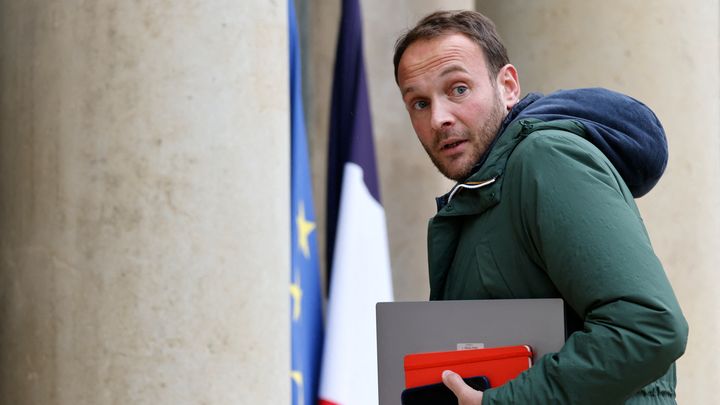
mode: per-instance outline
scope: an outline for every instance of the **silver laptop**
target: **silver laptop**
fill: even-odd
[[[521,345],[529,345],[533,351],[533,363],[548,353],[560,351],[565,339],[565,319],[562,299],[520,299],[516,300],[486,300],[378,303],[376,307],[379,392],[379,405],[400,405],[401,392],[405,389],[403,360],[406,354],[414,353]]]

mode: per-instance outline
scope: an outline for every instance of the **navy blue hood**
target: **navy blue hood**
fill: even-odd
[[[666,168],[668,157],[668,147],[663,127],[654,113],[642,103],[628,96],[602,88],[587,88],[585,89],[563,90],[544,96],[536,93],[532,93],[523,98],[508,114],[499,133],[502,133],[509,123],[520,119],[531,118],[547,121],[570,119],[582,124],[585,129],[587,139],[603,152],[622,177],[632,194],[636,198],[643,196],[655,186]]]

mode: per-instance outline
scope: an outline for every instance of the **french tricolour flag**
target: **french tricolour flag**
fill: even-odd
[[[362,47],[362,37],[360,8],[357,0],[343,0],[342,18],[337,48],[333,88],[328,170],[328,252],[330,276],[325,342],[321,372],[320,403],[324,405],[365,405],[378,403],[375,321],[375,303],[392,301],[392,286],[385,217],[380,199]]]

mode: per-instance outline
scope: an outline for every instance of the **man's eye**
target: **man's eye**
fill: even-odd
[[[421,100],[413,103],[412,107],[416,110],[420,110],[424,109],[428,106],[428,102],[426,101]]]
[[[453,94],[456,95],[462,95],[466,93],[469,89],[465,86],[458,86],[454,88],[453,89]]]

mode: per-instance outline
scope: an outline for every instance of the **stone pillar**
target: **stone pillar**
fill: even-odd
[[[716,342],[720,332],[720,301],[716,287],[720,282],[720,183],[720,58],[718,41],[720,37],[720,7],[715,0],[632,2],[617,0],[602,2],[579,2],[568,0],[550,0],[539,2],[516,0],[478,0],[477,9],[495,20],[509,50],[511,59],[519,69],[521,85],[524,91],[551,91],[561,88],[603,86],[629,94],[645,102],[657,113],[667,132],[670,150],[670,160],[666,173],[654,191],[638,201],[655,248],[664,265],[690,325],[690,334],[687,352],[679,362],[678,402],[692,404],[712,403],[718,398],[715,386],[720,379],[720,351]]]
[[[286,6],[284,2],[193,0],[180,3],[150,1],[120,2],[109,0],[60,2],[31,0],[0,2],[0,286],[0,404],[172,404],[287,403],[289,399],[289,134]]]
[[[427,221],[436,212],[434,197],[445,193],[451,185],[434,167],[423,150],[414,133],[394,79],[392,58],[394,44],[399,35],[425,15],[438,9],[473,9],[473,0],[447,0],[397,1],[369,0],[361,2],[364,21],[363,34],[376,151],[381,187],[381,200],[386,212],[393,274],[395,300],[426,300],[429,295],[426,237]],[[335,50],[340,9],[337,1],[307,2],[302,12],[306,33],[304,61],[306,103],[315,187],[315,199],[319,213],[324,213],[328,125]],[[319,215],[319,236],[324,239],[325,216]]]

